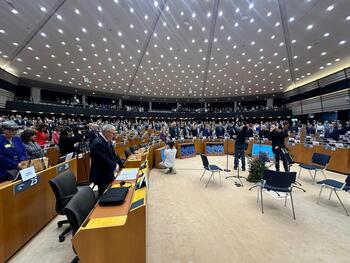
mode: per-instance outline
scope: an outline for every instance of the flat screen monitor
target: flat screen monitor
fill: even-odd
[[[259,156],[261,152],[266,154],[269,158],[271,160],[275,159],[274,158],[274,155],[272,149],[272,145],[267,145],[253,144],[252,151],[252,156],[255,157],[259,157]]]

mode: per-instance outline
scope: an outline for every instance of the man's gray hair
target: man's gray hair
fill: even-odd
[[[102,131],[101,129],[102,133],[104,133],[111,130],[115,130],[115,127],[113,125],[109,124],[105,124],[104,126],[103,124]]]

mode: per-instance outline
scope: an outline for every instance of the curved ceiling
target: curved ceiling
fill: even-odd
[[[151,0],[99,0],[55,0],[25,1],[5,0],[0,2],[0,67],[17,76],[55,84],[129,96],[169,98],[191,98],[198,99],[258,95],[283,91],[297,86],[301,83],[350,65],[350,0]]]

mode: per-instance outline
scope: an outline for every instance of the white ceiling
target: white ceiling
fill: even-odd
[[[257,95],[282,91],[294,86],[290,66],[294,68],[296,85],[326,72],[338,70],[346,65],[350,65],[350,0],[169,0],[165,1],[135,0],[66,0],[38,0],[34,1],[4,0],[0,2],[0,67],[20,77],[62,85],[131,96],[179,98],[212,98]],[[281,17],[279,1],[284,4],[288,17]],[[289,33],[285,38],[282,22]],[[291,48],[289,57],[287,47]]]

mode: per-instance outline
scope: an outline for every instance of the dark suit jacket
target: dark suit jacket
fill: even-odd
[[[91,144],[91,162],[90,177],[91,181],[98,185],[107,185],[114,180],[114,172],[116,168],[117,161],[117,157],[112,147],[104,138],[99,135]]]
[[[27,160],[27,158],[24,146],[22,142],[21,138],[16,136],[12,138],[12,146],[3,135],[0,135],[0,182],[2,182],[6,176],[6,171],[16,169],[18,168],[18,163],[24,160]]]

